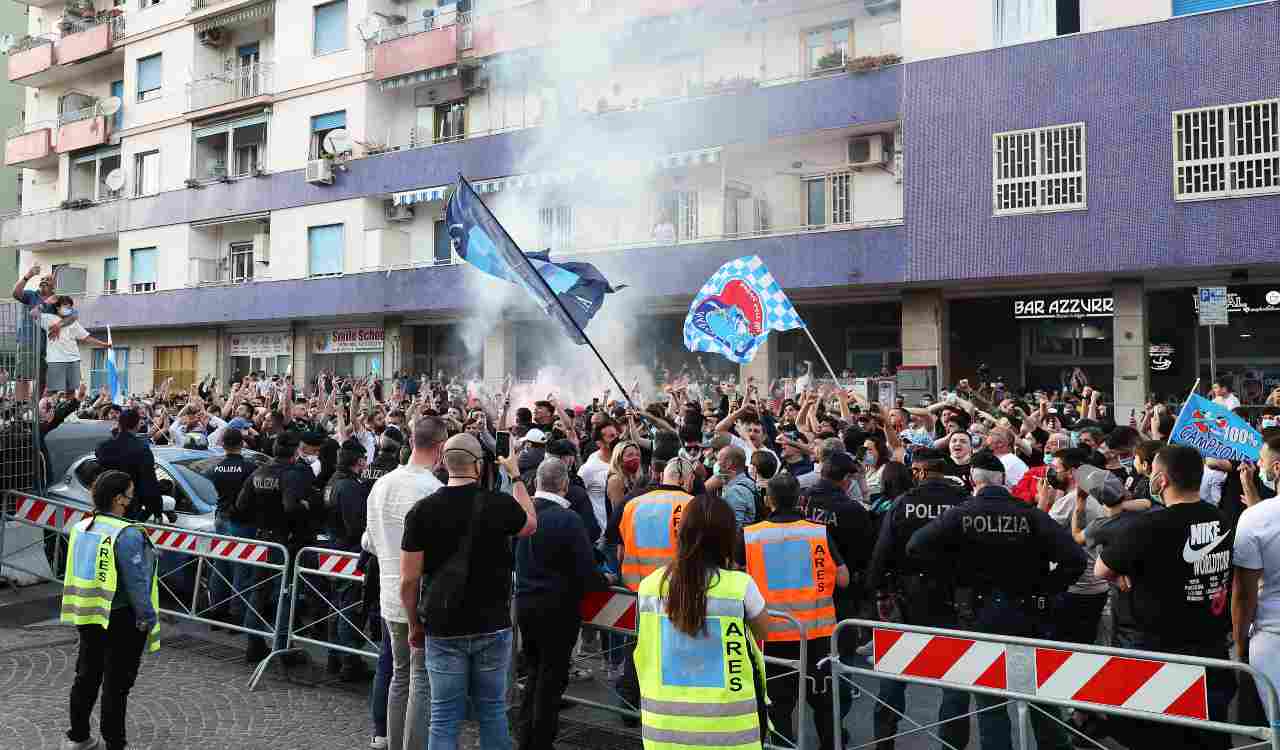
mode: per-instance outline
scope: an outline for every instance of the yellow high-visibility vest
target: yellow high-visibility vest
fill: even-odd
[[[643,579],[638,592],[638,639],[634,658],[641,694],[641,725],[644,750],[689,750],[712,747],[722,750],[759,750],[763,746],[756,680],[763,690],[765,676],[763,657],[746,623],[744,597],[750,579],[746,573],[719,569],[707,592],[707,619],[704,633],[694,638],[677,630],[667,617],[662,598],[662,578],[666,569],[661,568]]]
[[[69,538],[61,613],[61,622],[77,625],[97,625],[105,629],[109,626],[113,600],[117,592],[117,575],[115,553],[115,542],[120,533],[134,525],[122,519],[106,515],[95,515],[83,520],[73,526]],[[159,611],[157,571],[152,570],[150,599],[154,610]],[[152,652],[159,650],[159,622],[149,631],[148,650]],[[149,546],[151,542],[144,529],[137,527]]]

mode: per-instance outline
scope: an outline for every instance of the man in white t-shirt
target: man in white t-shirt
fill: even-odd
[[[408,463],[377,479],[367,498],[367,528],[364,545],[378,560],[381,614],[392,643],[393,673],[387,699],[388,746],[392,748],[420,748],[426,745],[426,718],[430,709],[430,697],[424,643],[410,644],[410,618],[417,622],[417,612],[407,612],[401,603],[400,593],[401,547],[405,529],[405,518],[418,501],[433,494],[443,486],[432,472],[440,460],[444,443],[448,436],[446,423],[438,417],[423,417],[413,424],[413,450]]]
[[[1230,385],[1220,381],[1213,384],[1212,389],[1213,401],[1229,410],[1233,410],[1239,407],[1241,403],[1238,397],[1233,393]]]
[[[601,530],[607,529],[611,510],[607,496],[607,483],[613,449],[618,440],[619,434],[617,426],[610,421],[603,421],[593,429],[593,438],[597,448],[582,465],[578,471],[578,476],[582,479],[591,502],[593,512]],[[591,543],[595,544],[599,540],[593,539]]]
[[[83,341],[94,347],[107,348],[108,344],[89,335],[88,331],[77,321],[67,325],[62,325],[62,316],[70,315],[74,308],[73,302],[70,297],[64,295],[57,298],[58,315],[41,313],[40,324],[45,331],[50,331],[54,324],[58,325],[57,336],[48,340],[46,348],[47,378],[46,386],[50,393],[62,391],[71,396],[80,387],[80,358],[79,342]]]
[[[1275,684],[1280,684],[1280,500],[1269,499],[1245,508],[1237,523],[1232,560],[1234,571],[1231,601],[1233,631],[1237,652]],[[1253,482],[1256,469],[1247,462],[1240,467],[1241,480],[1247,487]],[[1280,458],[1265,444],[1261,456],[1263,465],[1271,466]]]
[[[987,447],[999,458],[1005,469],[1005,487],[1012,488],[1016,486],[1028,470],[1027,464],[1012,452],[1015,439],[1011,431],[1006,428],[998,427],[990,432],[987,439]]]

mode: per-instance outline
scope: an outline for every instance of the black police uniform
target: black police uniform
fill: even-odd
[[[257,469],[244,484],[236,503],[237,512],[254,519],[259,539],[284,545],[289,551],[289,568],[286,579],[291,579],[299,550],[308,543],[307,498],[311,488],[313,476],[310,468],[293,460],[276,458],[270,463]],[[276,649],[283,648],[285,637],[283,623],[267,621],[275,614],[275,602],[279,595],[279,578],[268,585],[258,585],[255,600],[257,615],[251,612],[246,615],[250,628],[276,630]],[[266,647],[260,640],[250,635],[249,660],[262,654]],[[265,580],[276,572],[258,568],[258,581]]]
[[[379,450],[376,454],[373,462],[369,464],[361,475],[361,480],[371,488],[376,480],[400,467],[397,447],[396,451]]]
[[[361,552],[361,539],[367,524],[367,498],[372,485],[361,481],[359,475],[338,467],[325,488],[323,498],[325,525],[333,548],[356,553]],[[352,647],[361,646],[357,630],[349,624],[348,619],[363,628],[363,618],[355,606],[361,599],[360,583],[341,579],[330,580],[334,608],[344,613],[346,617],[334,617],[329,619],[328,636],[332,642]],[[352,679],[362,676],[367,670],[359,657],[331,650],[329,658],[330,671],[341,669],[345,677]]]
[[[950,509],[967,502],[970,498],[955,482],[942,478],[930,478],[894,501],[884,517],[868,570],[868,586],[877,590],[895,592],[903,623],[932,627],[955,628],[954,585],[950,571],[930,572],[907,556],[907,545],[913,534]],[[952,747],[962,748],[967,745],[970,732],[969,719],[955,719],[968,712],[968,693],[944,689],[937,720],[942,722],[936,731],[941,739]],[[905,682],[882,680],[874,713],[874,736],[882,738],[894,736],[898,732],[899,717],[905,710]],[[880,740],[876,750],[892,750],[893,740]]]
[[[252,519],[236,512],[236,502],[243,486],[258,465],[238,454],[229,453],[204,472],[204,477],[213,484],[217,493],[217,509],[215,519],[215,529],[218,534],[247,538],[254,538],[256,534]],[[232,588],[237,592],[246,590],[252,585],[254,569],[248,566],[220,560],[213,563],[216,571],[210,575],[213,616],[217,618],[231,617],[232,611],[240,611],[243,603],[230,592]]]
[[[870,515],[860,503],[851,499],[839,486],[824,477],[800,496],[799,509],[807,521],[827,526],[829,539],[850,571],[850,585],[845,589],[836,589],[834,597],[838,620],[857,617],[859,607],[865,600],[866,572],[874,539]],[[846,643],[841,641],[841,652],[846,653]]]
[[[907,545],[907,557],[931,572],[955,572],[970,594],[957,594],[958,620],[962,629],[991,634],[1031,637],[1043,636],[1048,617],[1047,604],[1081,576],[1088,557],[1067,531],[1044,512],[1013,497],[1004,486],[983,486],[970,501],[950,509],[911,535]],[[1002,710],[985,710],[977,716],[982,747],[1009,746],[1011,729],[1008,713]],[[1038,748],[1071,748],[1062,727],[1039,711],[1033,710],[1030,717]],[[974,696],[979,709],[993,707],[1000,700],[986,696]],[[982,468],[983,460],[975,456],[973,467]]]

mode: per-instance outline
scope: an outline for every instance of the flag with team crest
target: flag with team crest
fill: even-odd
[[[770,331],[784,331],[804,327],[804,323],[781,287],[758,256],[748,256],[729,261],[720,267],[704,284],[692,302],[682,330],[687,350],[717,353],[741,365],[752,360],[758,347],[766,340]]]

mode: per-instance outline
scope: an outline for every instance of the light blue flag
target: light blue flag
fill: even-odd
[[[1185,402],[1173,428],[1170,443],[1192,446],[1206,458],[1217,458],[1235,461],[1255,461],[1259,459],[1262,440],[1261,434],[1240,417],[1234,414],[1226,407],[1194,394]]]
[[[710,277],[693,300],[683,328],[684,342],[688,350],[717,353],[739,364],[751,361],[759,345],[765,341],[771,330],[782,331],[805,327],[804,323],[787,296],[758,256],[748,256],[728,261]]]
[[[108,325],[107,332],[107,337],[106,365],[111,402],[118,405],[124,405],[124,395],[122,392],[115,359],[115,351],[113,345],[110,327]]]

